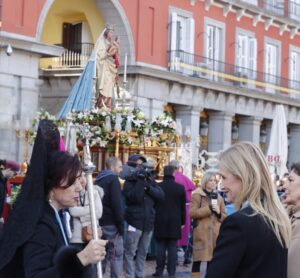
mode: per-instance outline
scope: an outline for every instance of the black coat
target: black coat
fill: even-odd
[[[100,186],[104,190],[104,195],[102,201],[103,209],[103,213],[101,218],[99,222],[100,226],[111,225],[115,225],[117,228],[120,235],[124,235],[124,212],[122,208],[121,192],[121,188],[119,180],[116,175],[109,175],[96,180],[96,184]]]
[[[163,182],[159,184],[165,194],[165,200],[157,202],[156,209],[156,213],[154,229],[154,236],[159,239],[177,239],[181,238],[181,226],[185,224],[185,219],[186,197],[185,190],[183,186],[175,182],[174,177],[165,177]]]
[[[6,180],[3,175],[1,169],[0,171],[0,217],[1,217],[4,207],[6,196]]]
[[[164,193],[161,188],[157,185],[155,181],[149,180],[143,180],[139,178],[136,180],[130,180],[125,181],[123,193],[125,198],[126,207],[125,212],[125,219],[129,225],[130,225],[141,231],[150,231],[154,228],[155,212],[155,206],[156,202],[164,199]]]
[[[53,209],[47,204],[42,217],[38,223],[34,233],[31,237],[22,247],[18,249],[17,253],[14,258],[0,273],[0,278],[21,278],[25,277],[44,278],[78,278],[87,277],[88,272],[92,270],[88,267],[83,267],[76,254],[79,251],[73,247],[65,247],[60,228],[57,223]]]
[[[219,236],[217,240],[217,244],[213,254],[213,259],[209,266],[206,278],[287,278],[287,249],[282,247],[270,227],[260,215],[250,216],[253,212],[252,207],[247,207],[227,217],[221,225]]]

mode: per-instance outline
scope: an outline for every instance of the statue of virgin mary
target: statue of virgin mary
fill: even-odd
[[[104,106],[108,107],[112,107],[112,100],[113,90],[117,80],[118,72],[118,59],[119,47],[118,38],[113,42],[113,34],[114,30],[112,26],[107,25],[103,31],[97,43],[96,48],[95,74],[96,86],[97,106],[100,107]]]

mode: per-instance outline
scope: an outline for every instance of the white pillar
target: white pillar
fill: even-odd
[[[259,146],[260,140],[260,127],[262,119],[263,118],[253,117],[245,117],[243,116],[238,118],[239,122],[239,141],[248,141],[252,142],[258,146]]]
[[[183,130],[183,135],[185,135],[186,128],[189,127],[191,132],[191,142],[190,142],[192,149],[192,154],[193,154],[192,158],[193,164],[197,165],[198,155],[198,148],[197,144],[198,140],[200,125],[200,111],[201,111],[200,107],[180,106],[181,107],[176,107],[176,120],[180,119],[182,124]]]
[[[300,125],[291,125],[290,128],[290,143],[288,157],[288,166],[290,167],[293,163],[298,162],[300,161],[300,143],[299,145],[300,139]]]
[[[226,112],[210,112],[209,114],[208,112],[209,118],[208,143],[208,151],[211,152],[217,152],[223,150],[227,148],[231,145],[232,121],[232,118],[234,114]]]

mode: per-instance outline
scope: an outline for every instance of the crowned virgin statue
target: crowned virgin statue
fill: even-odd
[[[104,106],[108,107],[112,107],[112,97],[114,89],[114,86],[118,86],[118,78],[119,56],[119,40],[117,36],[114,40],[113,35],[114,31],[113,26],[107,24],[106,26],[97,42],[96,49],[96,57],[95,74],[96,86],[97,106],[100,107]]]

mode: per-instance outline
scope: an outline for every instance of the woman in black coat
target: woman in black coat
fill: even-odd
[[[280,201],[277,195],[275,187],[272,182],[270,173],[264,156],[260,149],[252,143],[243,142],[232,146],[221,154],[220,159],[220,174],[223,180],[223,190],[226,194],[228,200],[234,203],[238,211],[226,218],[222,224],[216,246],[213,255],[213,259],[208,268],[206,278],[287,278],[287,251],[290,241],[291,229],[289,220],[287,214]]]
[[[176,267],[176,260],[177,250],[176,241],[181,238],[181,228],[185,223],[186,194],[183,185],[176,183],[174,175],[175,171],[175,167],[171,166],[164,166],[164,178],[160,186],[164,192],[165,196],[164,200],[157,202],[156,206],[156,210],[154,230],[154,236],[156,240],[156,271],[154,275],[159,277],[162,275],[165,265],[166,252],[168,253],[167,264],[167,269],[170,277],[175,277]]]
[[[58,151],[59,134],[57,129],[51,122],[41,120],[33,151],[30,167],[24,181],[20,195],[17,200],[14,208],[5,225],[0,244],[0,278],[32,278],[79,278],[86,277],[91,270],[88,265],[98,262],[104,258],[106,241],[100,240],[93,240],[81,251],[69,246],[68,240],[58,213],[62,209],[77,205],[79,193],[82,189],[80,181],[81,171],[81,164],[77,157],[64,152]]]

